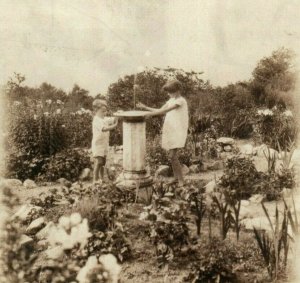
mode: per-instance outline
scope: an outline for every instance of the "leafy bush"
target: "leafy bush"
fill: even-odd
[[[278,170],[270,170],[266,173],[257,171],[253,162],[250,158],[244,157],[237,155],[227,160],[223,175],[220,180],[220,185],[229,191],[227,193],[234,196],[237,200],[249,198],[252,194],[264,194],[268,200],[274,200],[281,197],[281,191],[285,188],[293,189],[295,182],[295,173],[293,168],[281,168]]]
[[[197,283],[206,282],[213,283],[217,282],[224,283],[228,283],[237,282],[236,274],[234,273],[233,266],[236,256],[235,251],[230,247],[215,237],[213,240],[207,243],[200,247],[201,251],[199,258],[196,263],[193,264],[193,270],[186,280],[186,282],[193,282]]]
[[[92,134],[91,123],[92,120],[91,111],[85,109],[81,109],[74,113],[67,112],[64,107],[63,102],[59,100],[55,101],[47,100],[45,102],[32,100],[30,106],[17,101],[11,103],[9,107],[9,115],[7,118],[7,134],[5,142],[6,156],[6,176],[13,177],[23,180],[28,178],[33,179],[42,174],[47,166],[49,161],[53,163],[53,156],[58,153],[64,154],[64,150],[68,148],[81,147],[89,147],[91,142]],[[70,173],[72,178],[76,174]]]
[[[103,232],[100,231],[96,232],[90,237],[86,247],[87,254],[90,255],[113,254],[121,263],[131,258],[132,255],[131,244],[127,237],[127,233],[122,228],[118,227],[109,231]]]
[[[1,271],[0,282],[11,282],[15,283],[28,282],[34,282],[37,275],[37,271],[32,268],[38,257],[34,254],[33,244],[22,244],[23,239],[22,236],[22,226],[19,220],[12,221],[9,218],[4,221],[3,230],[1,234],[1,255],[0,259],[1,265]],[[6,187],[0,187],[3,194],[2,201],[2,205],[4,205],[6,210],[12,210],[16,208],[19,204],[19,199],[12,193],[10,188]]]
[[[252,160],[249,158],[238,156],[234,156],[226,161],[226,165],[224,171],[224,173],[220,181],[220,185],[236,192],[237,197],[241,199],[250,197],[253,191],[253,185],[259,177],[259,173],[258,173]]]
[[[282,111],[282,110],[274,108],[275,109],[262,109],[257,111],[256,116],[255,132],[257,138],[260,143],[264,143],[273,148],[277,150],[281,148],[287,148],[290,144],[292,142],[296,141],[298,129],[297,126],[297,122],[293,115],[293,113],[289,110]]]
[[[161,140],[161,137],[157,136],[151,140],[147,140],[147,144],[146,145],[147,149],[146,154],[146,161],[149,165],[152,171],[156,171],[154,170],[157,169],[159,165],[167,165],[171,166],[171,164],[168,157],[167,151],[162,148],[160,140]],[[190,166],[192,162],[192,146],[191,142],[187,142],[186,147],[178,150],[178,157],[180,162],[185,165]]]
[[[114,205],[107,205],[102,203],[100,199],[96,198],[85,198],[81,200],[80,199],[72,209],[73,212],[77,212],[81,214],[84,219],[85,217],[88,221],[91,229],[95,229],[103,232],[114,227],[114,219],[116,216],[116,211]]]
[[[90,158],[86,151],[82,149],[66,149],[50,157],[47,162],[42,169],[42,173],[39,177],[40,180],[55,181],[60,178],[65,178],[68,180],[73,181],[77,180],[81,173],[84,168],[90,168],[91,164]]]

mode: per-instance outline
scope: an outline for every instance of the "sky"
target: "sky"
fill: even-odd
[[[248,80],[258,61],[282,46],[293,49],[297,54],[300,49],[300,1],[294,0],[142,0],[0,0],[0,85],[4,84],[16,72],[25,75],[27,85],[38,86],[45,81],[68,92],[75,83],[90,91],[91,96],[106,92],[108,86],[122,76],[140,71],[144,68],[158,67],[162,68],[171,67],[204,72],[203,79],[207,79],[214,85],[224,85],[241,80]]]

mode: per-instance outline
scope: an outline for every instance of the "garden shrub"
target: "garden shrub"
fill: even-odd
[[[92,136],[92,131],[91,127],[92,119],[91,111],[83,108],[74,113],[67,112],[64,107],[63,102],[59,100],[55,101],[47,100],[45,102],[32,100],[30,106],[17,101],[13,102],[9,105],[9,114],[7,120],[7,133],[5,143],[6,154],[5,158],[6,164],[6,176],[24,180],[28,178],[34,179],[45,172],[46,167],[50,167],[54,170],[48,163],[53,163],[53,156],[60,152],[64,156],[64,152],[67,148],[82,147],[90,147]],[[69,177],[73,178],[77,173],[71,172]],[[48,175],[52,181],[55,178]],[[79,167],[81,168],[82,162],[79,162]],[[70,167],[67,166],[65,170]]]
[[[49,158],[47,163],[43,166],[41,175],[39,176],[39,180],[55,181],[60,178],[64,178],[70,181],[76,181],[84,168],[91,168],[91,162],[90,157],[86,150],[82,149],[66,149],[54,155]]]
[[[114,225],[114,219],[116,216],[116,211],[114,205],[107,205],[102,203],[100,199],[96,198],[92,198],[83,198],[72,208],[72,212],[79,212],[82,217],[87,219],[89,223],[90,229],[95,229],[99,231],[105,231],[112,228]]]
[[[253,192],[253,185],[256,181],[258,179],[259,175],[258,171],[257,171],[253,162],[250,158],[239,156],[237,155],[227,160],[225,165],[224,174],[222,175],[220,185],[231,190],[235,191],[238,198],[242,199],[250,197]]]
[[[298,129],[297,128],[297,122],[291,111],[287,110],[283,111],[278,108],[271,109],[262,109],[257,111],[256,116],[256,122],[255,127],[256,137],[260,143],[264,143],[273,148],[277,150],[281,148],[288,148],[291,142],[296,141]]]
[[[258,172],[256,169],[252,159],[237,155],[227,160],[223,175],[220,180],[220,185],[227,190],[224,191],[233,195],[238,199],[247,199],[253,194],[261,194],[265,195],[267,200],[274,200],[280,198],[281,192],[284,188],[292,189],[295,184],[295,174],[293,169],[283,168],[277,171],[273,170],[269,170],[268,172]]]
[[[152,171],[155,171],[158,167],[160,165],[167,165],[171,166],[171,164],[168,157],[167,151],[161,147],[161,136],[157,136],[151,140],[147,140],[146,149],[147,147],[146,154],[146,161],[149,165]],[[192,154],[192,144],[191,142],[187,142],[186,147],[178,150],[178,157],[181,163],[190,166],[192,162],[193,157]]]
[[[225,244],[225,242],[215,238],[209,242],[205,242],[203,246],[200,248],[201,252],[197,261],[197,262],[193,264],[193,270],[185,280],[188,282],[192,282],[199,283],[204,282],[213,283],[217,282],[224,283],[228,283],[237,282],[237,278],[235,273],[233,269],[233,265],[235,261],[236,256],[235,252],[232,248]]]
[[[11,282],[15,283],[28,282],[34,282],[37,277],[37,270],[32,268],[37,259],[35,252],[34,254],[33,244],[21,245],[22,240],[22,226],[18,218],[13,221],[8,217],[4,222],[3,229],[1,235],[1,255],[0,259],[1,265],[1,269],[0,282]],[[11,188],[5,187],[0,187],[3,194],[2,199],[2,203],[5,207],[5,209],[12,210],[16,209],[20,203],[18,198],[12,193]]]

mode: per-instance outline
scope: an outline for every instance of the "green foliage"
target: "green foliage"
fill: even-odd
[[[92,136],[92,128],[91,130],[92,118],[91,111],[83,108],[74,113],[68,112],[61,100],[54,101],[48,100],[44,102],[40,101],[32,101],[31,106],[26,106],[26,104],[16,101],[9,104],[9,114],[7,118],[7,133],[5,141],[6,157],[6,176],[17,178],[23,180],[28,178],[33,179],[44,173],[45,168],[49,165],[51,167],[48,163],[53,161],[53,156],[60,152],[62,152],[68,148],[81,147],[90,147]],[[71,173],[73,179],[75,174]]]
[[[111,205],[103,204],[99,198],[93,198],[87,197],[82,199],[73,207],[71,212],[79,212],[82,217],[87,219],[89,223],[90,228],[94,230],[102,231],[103,232],[113,228],[115,224],[114,222],[116,215],[115,205]]]
[[[249,198],[253,194],[261,194],[265,195],[267,200],[275,200],[281,197],[281,191],[285,188],[293,189],[295,182],[295,176],[294,171],[291,167],[290,169],[270,170],[266,173],[257,171],[252,160],[249,158],[237,155],[227,160],[223,175],[220,180],[220,184],[225,190],[226,194],[232,198],[233,197],[237,200],[245,199]]]
[[[293,68],[293,62],[294,55],[292,51],[284,48],[280,48],[272,53],[272,55],[268,57],[265,57],[259,61],[257,65],[252,74],[253,75],[253,79],[251,83],[252,92],[255,98],[257,103],[265,105],[269,107],[273,107],[275,105],[281,105],[284,107],[291,106],[292,102],[292,92],[295,88],[296,76],[295,70]]]
[[[46,164],[42,167],[42,173],[39,177],[40,180],[55,181],[60,178],[65,178],[68,180],[73,181],[77,180],[81,173],[83,169],[91,167],[90,158],[86,151],[81,149],[66,149],[50,157]]]
[[[220,181],[220,185],[231,190],[235,191],[237,198],[241,199],[250,197],[253,191],[253,184],[258,180],[259,174],[257,171],[253,162],[250,158],[242,157],[237,155],[227,160],[223,175]]]
[[[193,265],[193,269],[190,275],[186,278],[186,282],[192,282],[199,283],[203,282],[214,283],[218,282],[223,283],[228,283],[237,282],[237,278],[235,272],[234,274],[233,266],[236,256],[235,252],[232,248],[225,244],[225,242],[215,238],[211,241],[202,244],[204,245],[200,248],[201,252],[197,261]]]
[[[235,83],[222,88],[216,88],[215,93],[215,115],[221,119],[220,130],[224,136],[232,136],[240,138],[249,138],[253,130],[253,117],[254,102],[247,83]]]
[[[112,253],[121,263],[132,258],[132,250],[130,241],[128,239],[128,233],[122,229],[122,226],[105,232],[99,231],[95,231],[91,237],[89,238],[88,243],[86,247],[86,251],[88,255],[96,255],[107,254]]]
[[[262,202],[262,206],[269,223],[271,231],[271,236],[264,232],[258,230],[254,228],[254,232],[255,238],[260,249],[266,266],[268,270],[269,275],[272,280],[277,280],[279,275],[279,271],[283,272],[286,270],[288,254],[289,250],[289,243],[290,241],[288,233],[288,222],[289,218],[287,215],[287,209],[284,210],[282,220],[279,219],[279,211],[276,205],[275,218],[275,224],[272,223],[269,213],[264,204]]]
[[[297,138],[298,129],[297,122],[290,110],[283,111],[277,108],[271,109],[259,110],[256,114],[255,131],[258,137],[258,142],[267,144],[269,146],[274,149],[287,148],[291,142],[295,142]]]
[[[160,165],[167,165],[171,166],[171,164],[166,150],[164,150],[161,146],[161,138],[160,136],[156,136],[155,138],[147,140],[146,145],[147,150],[146,151],[146,161],[149,165],[153,173],[158,168],[159,166]],[[192,143],[188,141],[185,148],[182,148],[178,150],[178,158],[181,163],[186,165],[189,166],[192,164],[192,158],[193,160],[192,151],[193,151],[192,147]]]
[[[16,218],[13,222],[9,218],[4,221],[4,226],[2,227],[1,240],[1,272],[0,281],[4,283],[5,282],[19,283],[26,282],[34,282],[37,275],[37,271],[32,268],[37,259],[35,252],[34,254],[33,244],[22,244],[22,227],[20,221]],[[17,205],[19,205],[19,199],[12,193],[10,188],[6,187],[0,187],[3,194],[2,200],[2,204],[4,205],[6,210],[11,210],[16,209]]]

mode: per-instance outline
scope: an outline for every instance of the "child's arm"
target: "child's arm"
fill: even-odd
[[[160,108],[153,108],[149,107],[144,104],[140,102],[138,104],[137,102],[137,107],[148,111],[154,112],[162,109],[166,107],[166,104],[164,105]]]
[[[175,109],[181,106],[177,104],[175,104],[173,105],[167,106],[165,105],[161,108],[154,111],[152,111],[148,113],[145,115],[146,117],[155,116],[163,115],[170,111]]]
[[[104,126],[102,129],[103,132],[109,131],[115,129],[117,127],[118,123],[118,118],[115,118],[115,121],[113,125],[108,126]]]

